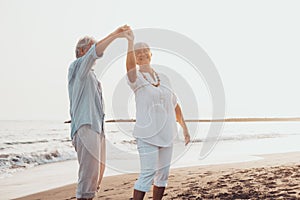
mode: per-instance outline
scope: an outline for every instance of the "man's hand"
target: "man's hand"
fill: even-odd
[[[126,25],[122,26],[116,29],[113,33],[113,35],[114,35],[119,38],[123,38],[126,37],[125,34],[129,29],[130,31],[130,26]]]
[[[126,31],[130,30],[130,27],[127,25],[125,25],[118,28],[106,37],[98,42],[97,41],[96,48],[96,52],[98,56],[102,55],[105,50],[109,44],[115,40],[115,39],[120,38],[124,38],[126,37],[125,34]]]

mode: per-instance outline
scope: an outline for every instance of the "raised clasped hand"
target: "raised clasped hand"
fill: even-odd
[[[130,26],[126,25],[124,25],[118,28],[114,31],[114,34],[118,36],[116,37],[123,38],[127,38],[129,40],[133,40],[134,37],[133,36],[132,30],[131,30]]]
[[[128,41],[133,41],[134,39],[134,35],[132,30],[130,29],[128,29],[128,30],[124,32],[124,34]]]

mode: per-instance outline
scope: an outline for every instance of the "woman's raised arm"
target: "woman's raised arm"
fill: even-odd
[[[126,63],[127,75],[130,82],[135,82],[136,80],[137,75],[136,72],[136,60],[134,50],[134,36],[132,30],[128,30],[125,35],[128,41],[128,45],[127,58]]]

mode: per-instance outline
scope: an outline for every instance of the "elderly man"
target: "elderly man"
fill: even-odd
[[[93,199],[98,189],[102,179],[105,167],[105,138],[103,126],[104,126],[104,116],[101,84],[98,80],[92,68],[95,63],[96,59],[101,58],[104,51],[111,42],[118,38],[125,37],[124,32],[131,28],[126,25],[117,29],[99,42],[96,42],[92,37],[85,37],[79,40],[76,47],[76,60],[72,62],[69,68],[68,79],[68,85],[70,104],[71,126],[71,133],[72,143],[77,153],[79,165],[78,179],[78,183],[76,195],[77,199]]]

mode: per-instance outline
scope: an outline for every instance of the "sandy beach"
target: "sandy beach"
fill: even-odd
[[[249,162],[225,164],[211,165],[172,169],[169,178],[169,183],[165,193],[164,199],[256,199],[300,199],[300,152],[294,152],[292,153],[286,153],[263,155],[263,159]],[[103,181],[102,186],[95,199],[128,199],[131,197],[133,185],[137,177],[137,173],[105,177]],[[45,199],[53,200],[56,199],[75,199],[76,184],[73,184],[20,198],[24,200]],[[152,195],[150,191],[144,199],[152,199]]]

